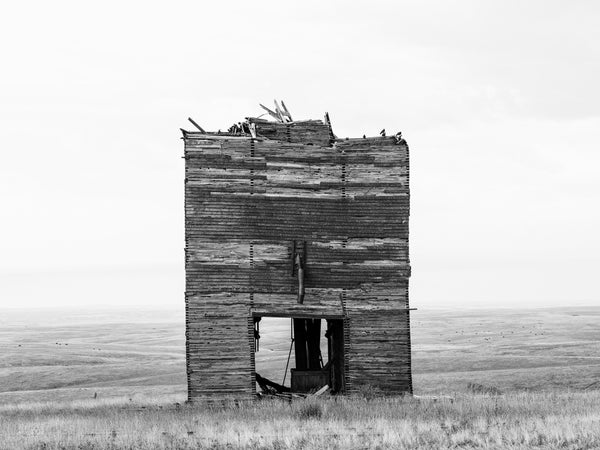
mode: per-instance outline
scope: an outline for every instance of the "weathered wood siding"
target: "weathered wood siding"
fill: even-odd
[[[391,137],[330,141],[330,129],[319,120],[284,124],[254,120],[259,138],[189,133],[185,137],[186,178],[185,182],[187,361],[189,396],[191,400],[206,396],[250,396],[255,393],[252,316],[279,316],[344,318],[346,391],[355,391],[365,383],[391,393],[411,391],[410,342],[408,306],[408,281],[410,270],[408,249],[409,173],[408,147]],[[303,305],[297,303],[297,277],[292,275],[292,254],[294,241],[306,243],[305,301]]]

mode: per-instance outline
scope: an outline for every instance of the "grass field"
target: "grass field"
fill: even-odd
[[[304,400],[291,402],[268,400],[237,405],[233,403],[216,406],[174,406],[165,404],[167,397],[159,398],[155,404],[131,402],[126,398],[115,398],[99,401],[86,400],[47,404],[1,405],[0,447],[4,449],[36,448],[41,449],[94,449],[115,448],[139,449],[250,448],[279,449],[318,448],[400,448],[423,449],[452,448],[483,448],[506,449],[535,448],[600,449],[600,392],[589,393],[525,393],[496,396],[461,394],[451,399],[393,398],[389,399],[337,398]]]
[[[600,382],[600,355],[600,307],[523,310],[416,311],[412,315],[413,369],[416,398],[376,399],[353,398],[247,404],[206,407],[186,405],[183,315],[178,311],[97,311],[79,312],[71,310],[3,311],[0,320],[0,448],[196,448],[200,447],[297,448],[390,448],[600,448]],[[261,323],[261,349],[257,356],[257,369],[277,381],[283,374],[289,348],[289,320]],[[450,396],[434,400],[431,395]]]

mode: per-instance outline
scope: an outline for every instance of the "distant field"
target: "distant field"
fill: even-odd
[[[135,396],[139,398],[150,398],[156,395],[175,394],[180,398],[185,398],[185,342],[183,313],[176,311],[142,311],[120,310],[84,312],[64,309],[27,311],[5,310],[0,317],[0,404],[18,401],[87,399],[97,394],[100,398],[115,396]]]
[[[184,319],[183,311],[137,310],[90,311],[58,310],[4,310],[0,316],[0,405],[20,401],[89,399],[96,393],[98,397],[127,396],[140,400],[164,394],[182,400],[186,396]],[[467,310],[459,311],[425,310],[412,312],[413,371],[415,394],[437,394],[465,392],[469,382],[495,387],[503,391],[568,389],[581,390],[600,379],[600,308],[578,308],[519,310]],[[290,344],[289,320],[262,320],[260,350],[257,355],[257,371],[277,381],[282,381]]]
[[[581,390],[598,381],[596,388],[600,390],[600,307],[508,310],[417,311],[412,315],[413,369],[414,386],[417,393],[463,392],[469,382],[495,386],[503,391],[524,390]]]

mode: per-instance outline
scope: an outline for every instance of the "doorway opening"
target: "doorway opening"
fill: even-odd
[[[344,330],[342,318],[302,318],[254,316],[254,335],[255,349],[253,353],[258,391],[267,392],[287,392],[308,393],[317,391],[326,386],[333,393],[343,392],[344,388]]]

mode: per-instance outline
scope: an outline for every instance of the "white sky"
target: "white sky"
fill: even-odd
[[[270,104],[273,98],[284,99],[295,118],[319,118],[328,110],[337,136],[376,135],[384,126],[390,133],[402,130],[411,147],[412,214],[411,219],[411,304],[419,308],[438,306],[533,306],[600,303],[600,206],[600,86],[600,3],[592,1],[487,1],[249,2],[11,2],[0,15],[0,306],[124,305],[183,306],[183,163],[179,127],[192,128],[186,119],[190,115],[206,129],[224,129],[245,116],[261,114],[258,102]]]

